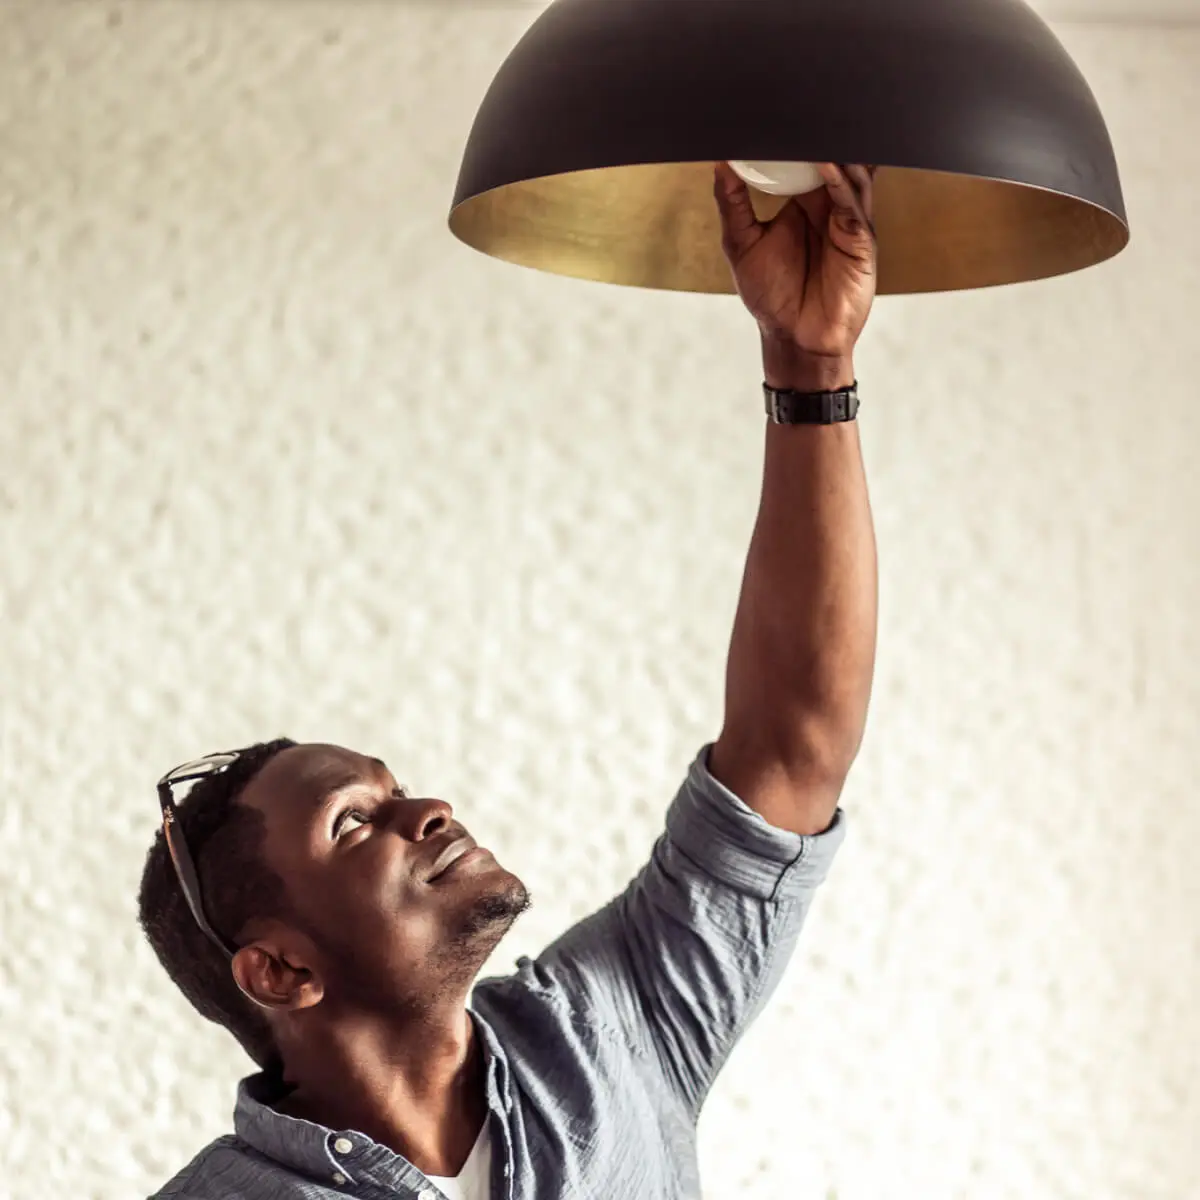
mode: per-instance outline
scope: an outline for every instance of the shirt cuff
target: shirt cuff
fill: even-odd
[[[839,808],[829,829],[819,835],[805,836],[774,827],[710,774],[708,765],[711,743],[699,752],[684,783],[667,813],[667,836],[686,857],[719,882],[735,890],[763,900],[781,901],[805,897],[822,884],[846,835],[845,813]]]

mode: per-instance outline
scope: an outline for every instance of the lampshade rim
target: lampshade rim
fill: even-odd
[[[1085,205],[1117,221],[1126,231],[1126,246],[1130,240],[1131,230],[1127,212],[1118,212],[1109,206],[1079,194],[1050,186],[1003,176],[890,163],[871,164],[880,171],[897,170],[972,179],[984,182],[1041,192]],[[565,178],[597,172],[637,167],[702,166],[730,161],[726,159],[688,159],[612,163],[514,179],[483,190],[462,195],[456,193],[451,205],[449,220],[452,231],[455,214],[468,203],[518,185]]]

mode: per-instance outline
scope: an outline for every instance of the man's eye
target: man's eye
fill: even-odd
[[[358,810],[349,809],[345,811],[337,820],[334,831],[334,838],[339,837],[348,832],[353,832],[354,829],[370,823],[370,817]],[[351,822],[358,822],[352,826]]]

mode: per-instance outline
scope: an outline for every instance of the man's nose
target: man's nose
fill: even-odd
[[[431,798],[414,798],[398,803],[397,823],[405,839],[415,842],[422,841],[448,829],[452,823],[453,811],[451,805],[441,799]]]

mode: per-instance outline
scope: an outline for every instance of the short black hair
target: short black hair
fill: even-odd
[[[176,799],[178,823],[196,867],[205,914],[216,930],[231,942],[252,917],[286,917],[290,908],[285,882],[263,862],[265,819],[260,811],[236,803],[244,790],[272,757],[298,744],[286,737],[247,747],[226,771],[199,780],[182,800]],[[278,1070],[281,1065],[269,1024],[262,1012],[243,995],[232,974],[230,962],[199,928],[189,910],[160,827],[145,861],[138,897],[139,923],[164,969],[200,1015],[227,1028],[262,1069]]]

